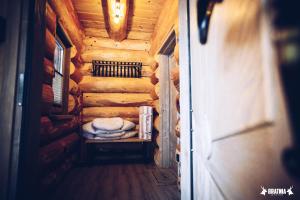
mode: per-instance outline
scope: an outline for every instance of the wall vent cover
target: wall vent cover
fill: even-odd
[[[103,77],[114,77],[133,78],[141,78],[142,74],[142,63],[140,62],[125,62],[109,61],[105,61],[93,60],[92,63],[93,64],[92,69],[92,76]]]

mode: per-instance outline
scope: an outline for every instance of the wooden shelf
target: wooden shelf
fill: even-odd
[[[85,142],[86,144],[90,144],[107,143],[138,143],[151,142],[151,140],[149,140],[141,139],[137,137],[133,137],[133,138],[122,139],[110,140],[100,140],[86,139]]]

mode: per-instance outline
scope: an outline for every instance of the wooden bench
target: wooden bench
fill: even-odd
[[[136,153],[140,153],[140,155],[143,159],[144,162],[148,162],[151,161],[151,140],[147,140],[141,139],[137,137],[133,137],[131,138],[115,140],[98,140],[88,139],[82,138],[81,145],[81,161],[82,163],[86,163],[88,164],[93,162],[94,153],[92,151],[93,146],[97,146],[96,145],[100,148],[108,148],[112,150],[117,150],[123,146],[130,145],[138,145],[142,147],[141,151],[136,151]],[[110,152],[107,152],[108,156],[107,155],[104,159],[109,160],[111,156],[111,160],[114,160],[114,153],[112,153],[109,156]],[[125,157],[120,158],[124,160]]]

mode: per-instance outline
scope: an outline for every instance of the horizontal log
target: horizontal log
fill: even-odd
[[[159,81],[160,77],[160,70],[161,69],[157,68],[154,73],[155,76]]]
[[[100,117],[98,118],[105,117],[112,117],[131,118],[138,118],[139,116],[139,108],[137,107],[86,107],[88,108],[83,108],[83,116],[86,117]]]
[[[75,150],[79,142],[79,137],[77,133],[74,133],[52,143],[41,148],[40,147],[39,156],[39,169],[42,171],[46,171],[50,168],[57,166],[66,157]]]
[[[162,138],[161,134],[158,133],[154,138],[155,145],[159,148],[161,148],[162,144]]]
[[[81,93],[80,89],[77,83],[71,79],[69,79],[69,93],[75,96],[79,96]]]
[[[76,56],[78,51],[77,52],[76,46],[72,46],[70,49],[70,57],[71,59],[75,57]],[[70,74],[71,74],[71,73],[70,72]]]
[[[44,69],[43,78],[43,82],[47,84],[52,85],[52,81],[55,75],[54,66],[52,62],[46,58],[44,58],[44,63],[43,61]]]
[[[56,168],[48,174],[41,179],[40,188],[41,193],[44,194],[48,193],[54,189],[56,185],[60,183],[62,180],[64,176],[72,167],[74,163],[77,158],[77,156],[76,154],[72,154],[72,155],[67,157],[60,166]]]
[[[180,138],[180,120],[178,120],[175,128],[175,133],[176,137]]]
[[[76,68],[78,68],[84,63],[81,57],[81,54],[78,53],[78,50],[77,53],[75,57],[71,58],[71,62],[75,65]]]
[[[160,119],[161,117],[160,116],[156,116],[154,119],[153,126],[159,133],[160,131]]]
[[[70,75],[70,79],[74,80],[77,84],[78,83],[82,81],[83,77],[83,76],[78,68],[76,68],[74,72]]]
[[[128,39],[124,40],[121,42],[115,42],[114,40],[106,38],[94,37],[86,37],[83,41],[84,44],[86,48],[86,50],[94,50],[100,48],[109,48],[116,49],[129,50],[144,51],[148,52],[150,48],[150,44],[149,41],[141,40],[132,40]]]
[[[49,121],[49,117],[48,119],[43,117],[42,119],[41,117],[41,122],[40,137],[41,145],[47,144],[62,136],[72,132],[76,131],[79,127],[80,122],[78,118],[74,117],[70,120],[62,121],[64,122],[59,122]]]
[[[51,110],[52,106],[54,102],[54,95],[52,87],[46,84],[43,84],[42,89],[42,114],[45,115],[49,114]]]
[[[151,66],[156,62],[153,57],[149,56],[148,52],[143,51],[123,50],[115,49],[101,48],[103,49],[84,51],[82,54],[82,58],[85,63],[90,63],[94,60],[112,61],[133,62],[141,62],[144,64],[142,65],[147,65]]]
[[[160,87],[159,83],[157,83],[154,88],[150,91],[150,94],[153,100],[155,100],[159,99],[159,95]]]
[[[151,106],[153,103],[151,96],[149,94],[137,93],[84,93],[83,96],[83,106],[86,107],[90,107],[94,106],[99,107],[106,107],[104,106],[110,107],[114,107],[121,106],[130,107],[147,106]]]
[[[49,3],[57,15],[59,19],[59,21],[62,25],[66,31],[70,38],[72,43],[75,45],[78,52],[77,53],[78,55],[82,51],[83,45],[83,40],[85,36],[80,23],[78,19],[77,14],[74,8],[71,0],[63,0],[65,1],[57,0],[48,0]]]
[[[47,2],[46,4],[46,9],[45,16],[46,26],[53,35],[56,35],[56,28],[57,20],[56,15],[52,8],[51,7]]]
[[[180,76],[179,73],[179,67],[177,64],[177,66],[172,68],[171,71],[171,78],[175,86],[179,85]]]
[[[150,78],[120,78],[104,77],[100,77],[84,76],[82,81],[80,82],[79,86],[82,92],[86,92],[95,93],[93,92],[102,93],[148,93],[152,90],[154,86],[152,84],[150,80]]]
[[[83,123],[84,124],[90,122],[96,118],[97,117],[83,117],[82,121]],[[122,119],[127,120],[136,124],[139,124],[139,118],[124,118]]]
[[[71,61],[70,64],[69,69],[70,67],[69,72],[69,74],[72,75],[75,71],[76,67],[75,66]]]
[[[160,101],[159,100],[155,100],[153,103],[153,105],[155,112],[159,114],[160,113],[161,113],[160,105]]]
[[[142,67],[142,77],[151,77],[154,72],[151,66],[145,66],[147,65],[143,66]]]
[[[151,83],[155,85],[156,84],[159,82],[159,79],[157,78],[155,73],[154,73],[150,76],[151,82]]]
[[[179,114],[180,112],[180,96],[179,92],[176,96],[176,107]]]
[[[53,128],[53,124],[51,120],[50,121],[49,117],[45,116],[43,117],[41,117],[40,120],[40,135],[45,135],[50,133]]]
[[[154,62],[151,66],[153,71],[155,71],[159,66],[158,62]]]
[[[68,95],[68,113],[71,114],[78,114],[79,112],[79,102],[77,97],[72,95]]]
[[[56,43],[54,35],[50,32],[48,28],[46,28],[45,35],[45,55],[48,59],[53,60],[54,56],[54,52],[56,47]]]
[[[86,63],[82,65],[83,66],[79,68],[80,71],[83,76],[91,76],[92,74],[92,63]],[[153,71],[151,66],[145,66],[147,65],[143,66],[142,67],[142,77],[151,77],[154,72],[155,71]]]

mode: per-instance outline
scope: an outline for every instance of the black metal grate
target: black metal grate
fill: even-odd
[[[116,77],[135,78],[140,78],[142,75],[142,63],[140,62],[125,62],[107,61],[103,61],[93,60],[92,63],[93,64],[92,73],[93,76],[108,77]]]

